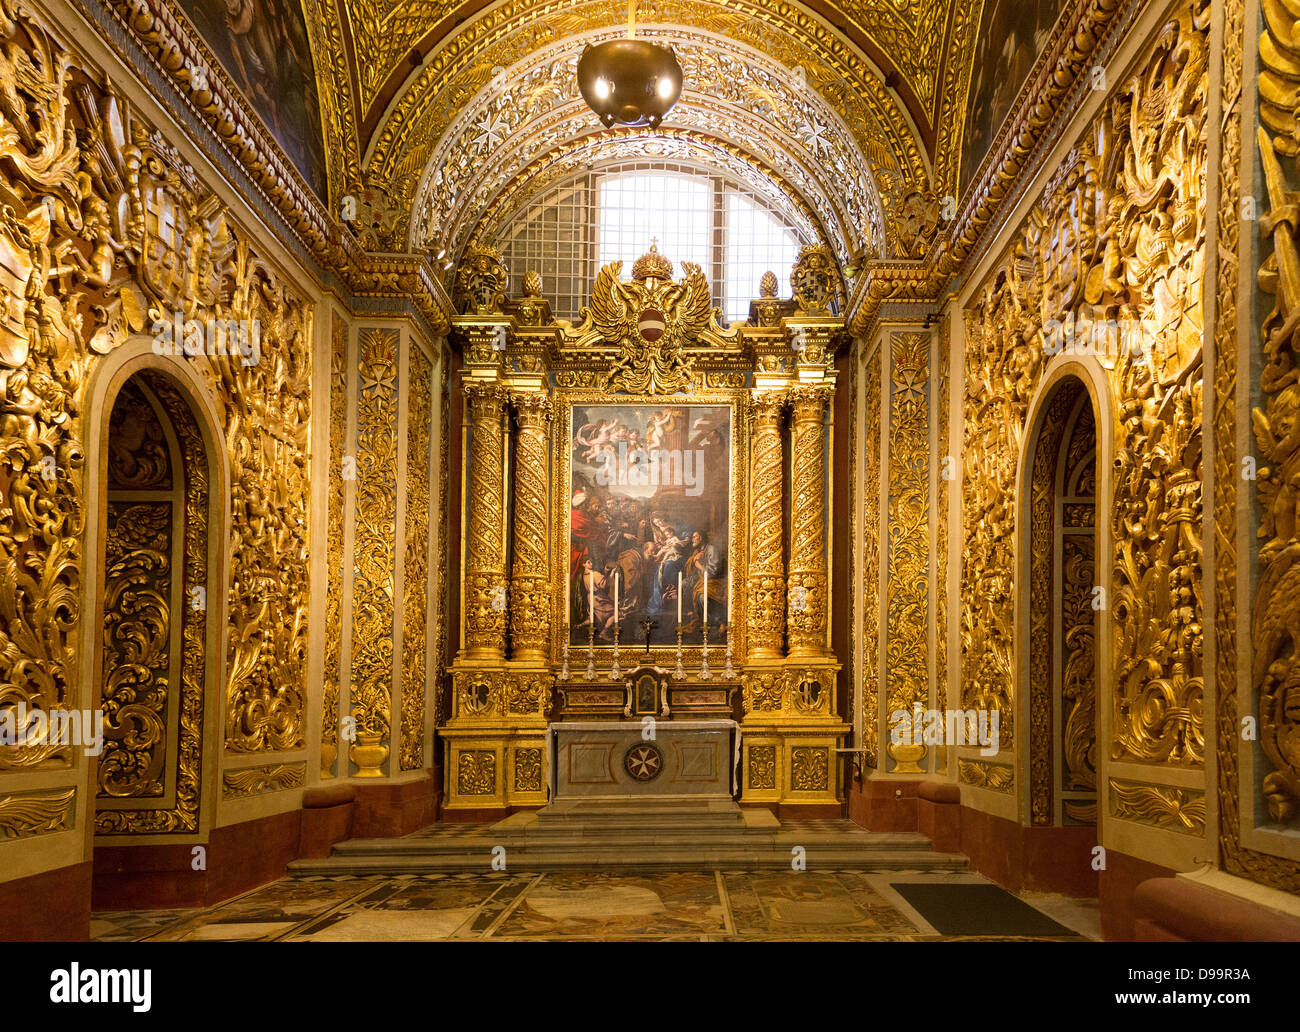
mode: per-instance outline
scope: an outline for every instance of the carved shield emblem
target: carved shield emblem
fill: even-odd
[[[663,313],[654,307],[648,307],[643,310],[638,319],[637,327],[640,334],[648,343],[654,343],[664,336],[667,327],[666,319]]]

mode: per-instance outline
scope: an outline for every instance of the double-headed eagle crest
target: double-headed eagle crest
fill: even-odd
[[[604,389],[635,394],[668,394],[691,391],[694,377],[685,353],[686,347],[727,341],[726,333],[718,324],[719,311],[712,306],[709,286],[700,266],[683,262],[685,275],[680,282],[672,282],[672,264],[653,248],[633,265],[633,281],[621,281],[622,261],[603,266],[593,285],[591,305],[583,308],[577,332],[583,339],[599,340],[620,350],[606,377]]]

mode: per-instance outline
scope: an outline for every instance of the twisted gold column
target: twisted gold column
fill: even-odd
[[[783,551],[783,455],[781,433],[781,415],[785,400],[782,394],[774,392],[757,395],[754,399],[751,462],[751,500],[749,600],[749,654],[751,659],[781,658],[783,649],[786,584]]]
[[[792,534],[789,577],[787,589],[789,654],[794,658],[826,655],[827,603],[824,413],[832,391],[826,387],[795,387],[789,394],[794,416],[792,443]]]
[[[466,384],[465,391],[471,422],[466,573],[464,594],[466,657],[478,660],[505,660],[504,638],[507,618],[504,543],[504,468],[502,419],[507,390],[497,385]]]
[[[552,406],[546,394],[531,392],[513,394],[517,428],[514,470],[513,561],[511,585],[510,623],[513,660],[546,662],[549,635],[550,595],[548,573],[547,520],[548,462],[547,442]]]

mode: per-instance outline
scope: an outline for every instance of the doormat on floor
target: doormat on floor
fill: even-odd
[[[994,936],[1079,937],[1077,933],[1065,927],[998,886],[989,884],[891,883],[892,887],[928,922],[941,934],[959,936]]]

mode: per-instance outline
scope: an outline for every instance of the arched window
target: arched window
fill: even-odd
[[[640,161],[610,164],[580,173],[552,185],[519,210],[496,236],[510,275],[511,294],[521,294],[524,276],[531,269],[539,273],[556,318],[574,320],[588,299],[594,277],[604,264],[622,260],[624,277],[630,276],[632,264],[655,241],[660,252],[674,263],[675,275],[681,276],[683,262],[694,262],[702,267],[726,323],[747,319],[750,301],[758,296],[760,278],[770,269],[784,284],[801,246],[815,242],[815,226],[784,197],[776,197],[733,177],[686,163]]]

